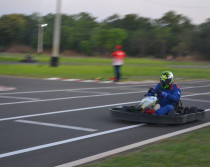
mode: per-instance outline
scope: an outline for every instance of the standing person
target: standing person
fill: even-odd
[[[122,45],[118,45],[114,48],[117,49],[110,55],[113,57],[113,61],[112,65],[114,66],[115,76],[115,82],[119,82],[121,78],[121,71],[120,73],[121,67],[124,63],[124,58],[126,57],[126,53],[122,50]]]

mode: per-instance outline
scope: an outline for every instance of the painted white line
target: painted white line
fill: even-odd
[[[196,96],[203,95],[210,94],[210,92],[206,92],[204,93],[200,93],[187,95],[181,96],[183,97],[187,97]]]
[[[102,95],[112,94],[107,92],[103,92],[89,91],[74,91],[70,90],[72,91],[66,91],[69,92],[84,93],[87,93],[91,94],[89,93],[94,94],[104,94]]]
[[[146,140],[136,143],[119,148],[102,153],[85,158],[74,161],[72,161],[72,162],[57,166],[58,167],[72,167],[80,165],[97,160],[113,155],[126,151],[136,148],[152,143],[165,139],[175,136],[192,131],[209,126],[210,126],[210,122],[206,123],[196,126],[181,130],[167,134],[160,136],[156,137]]]
[[[74,90],[86,90],[101,89],[99,90],[104,89],[114,89],[130,87],[140,87],[152,85],[156,85],[154,84],[147,84],[141,85],[141,84],[139,85],[133,85],[119,86],[103,87],[98,87],[84,88],[68,89],[52,90],[35,91],[17,92],[3,93],[0,93],[0,95],[4,95],[15,94],[24,94],[39,93],[46,93],[50,92],[48,93],[55,92],[62,92]]]
[[[190,89],[199,88],[210,87],[210,85],[204,85],[200,86],[195,86],[180,88],[183,89]]]
[[[143,93],[148,91],[136,91],[134,92],[130,92],[114,93],[110,93],[97,95],[93,95],[89,96],[91,95],[82,96],[66,97],[61,98],[45,99],[38,100],[26,101],[14,102],[4,103],[0,103],[0,107],[2,105],[12,105],[17,104],[32,103],[39,102],[52,101],[65,100],[70,99],[85,98],[99,97],[106,96],[124,95],[130,94]],[[210,92],[205,92],[207,93],[202,93],[187,95],[181,96],[184,97],[196,96],[199,95],[210,94]],[[74,90],[69,90],[69,91],[73,91]],[[73,89],[75,90],[77,89]]]
[[[11,117],[5,118],[1,118],[0,121],[4,121],[18,119],[33,117],[42,116],[49,115],[58,114],[71,112],[78,111],[93,109],[100,108],[104,108],[106,107],[117,106],[131,104],[136,104],[142,101],[134,101],[132,102],[119,103],[106,105],[97,106],[82,108],[68,110],[64,110],[60,111],[50,112],[38,114],[25,115],[21,116]],[[209,111],[209,109],[204,110],[207,111]]]
[[[131,102],[119,103],[106,105],[96,106],[90,107],[80,108],[76,109],[66,110],[51,112],[44,113],[38,114],[25,115],[21,116],[11,117],[5,118],[1,118],[0,121],[4,121],[18,119],[33,117],[42,116],[49,115],[58,114],[72,112],[86,110],[101,108],[103,108],[115,106],[119,106],[129,104],[134,104],[134,103],[136,104],[140,102],[141,101],[135,101]]]
[[[210,80],[192,80],[188,81],[183,81],[179,83],[188,83],[192,84],[193,83],[197,83],[210,82]]]
[[[189,101],[199,102],[210,103],[210,100],[206,100],[198,99],[186,98],[182,98],[182,101],[186,101],[184,100]]]
[[[100,89],[115,89],[119,88],[134,87],[139,87],[148,86],[157,85],[153,83],[150,84],[146,84],[132,85],[119,86],[103,87],[98,87],[92,88],[94,87],[88,88],[84,88],[68,89],[52,90],[35,91],[31,91],[19,92],[1,93],[0,94],[0,95],[4,95],[17,94],[24,94],[39,93],[56,92],[60,92],[74,90],[85,90]],[[188,87],[184,87],[181,89],[188,89],[202,87],[209,87],[210,85],[203,85],[205,86],[200,86]],[[63,81],[72,80],[78,80],[76,79],[67,79]],[[113,81],[103,81],[105,83],[107,82],[108,83]],[[203,82],[208,82],[206,81],[200,81]],[[180,82],[183,83],[185,82]],[[56,79],[55,77],[54,79]]]
[[[25,123],[27,124],[31,124],[45,126],[55,127],[59,128],[63,128],[77,130],[92,132],[97,131],[97,129],[93,129],[80,127],[72,126],[63,125],[48,123],[41,122],[35,121],[21,120],[15,120],[15,122]]]
[[[126,130],[139,127],[145,125],[143,124],[136,124],[138,125],[133,125],[121,128],[115,129],[110,130],[101,132],[88,135],[78,137],[65,140],[55,142],[42,145],[32,147],[24,149],[14,151],[6,153],[4,153],[0,154],[0,158],[3,158],[16,155],[37,150],[38,150],[51,147],[63,144],[65,144],[86,139],[91,138],[98,136],[104,135],[117,132]]]
[[[22,97],[18,97],[12,96],[14,97],[10,96],[0,96],[0,98],[6,98],[17,99],[30,100],[40,100],[38,98],[34,98]]]
[[[86,98],[98,97],[107,96],[123,95],[126,94],[124,95],[131,94],[142,93],[146,91],[134,91],[136,92],[131,92],[115,93],[103,94],[97,95],[93,95],[89,96],[91,95],[81,96],[65,97],[61,98],[45,99],[38,100],[28,101],[13,102],[5,103],[0,103],[0,107],[2,105],[11,105],[16,104],[31,103],[39,102],[52,101],[64,100],[71,99]]]
[[[110,93],[98,95],[86,96],[82,96],[68,97],[60,98],[48,99],[36,100],[28,101],[14,102],[4,103],[0,103],[0,105],[8,105],[19,104],[28,103],[41,102],[50,101],[63,100],[68,99],[85,98],[94,97],[105,96],[122,95],[127,94],[131,94],[147,92],[148,91],[136,91],[134,92],[130,92],[114,93]],[[39,93],[48,92],[65,91],[70,91],[83,90],[100,89],[102,88],[83,88],[81,89],[69,89],[59,90],[55,90],[49,91],[51,90],[46,91],[24,92],[8,93],[4,93],[0,94],[0,95],[13,94],[31,93]],[[207,93],[202,93],[189,95],[181,96],[184,97],[193,96],[206,94],[210,94],[210,92],[205,92]],[[123,86],[119,87],[101,87],[104,88],[120,88],[125,87]],[[132,87],[134,86],[124,86],[126,87]],[[189,88],[188,86],[187,90]],[[187,88],[182,88],[185,89]],[[195,86],[194,88],[196,88]]]

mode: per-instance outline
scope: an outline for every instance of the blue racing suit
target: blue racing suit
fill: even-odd
[[[164,115],[168,113],[169,111],[173,111],[175,106],[180,99],[181,95],[181,91],[178,85],[173,83],[172,83],[168,89],[163,89],[160,84],[159,82],[154,88],[157,93],[157,90],[161,91],[163,93],[159,93],[157,97],[158,98],[158,102],[160,105],[160,109],[158,109],[155,111],[155,115]],[[149,92],[148,95],[154,95],[154,94],[153,90],[150,94]]]

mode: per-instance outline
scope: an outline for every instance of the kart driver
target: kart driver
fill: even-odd
[[[160,108],[155,111],[156,110],[149,111],[146,109],[145,113],[151,113],[154,115],[164,115],[168,113],[170,111],[174,111],[175,106],[180,99],[181,95],[181,91],[178,85],[174,83],[173,82],[174,76],[173,78],[173,73],[169,71],[164,71],[160,76],[160,83],[157,84],[154,89],[148,91],[147,96],[154,96],[156,92],[158,92],[160,93],[157,93],[158,103],[160,104]]]

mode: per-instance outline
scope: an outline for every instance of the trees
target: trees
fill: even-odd
[[[209,48],[210,40],[210,19],[206,19],[208,20],[204,23],[196,27],[196,29],[193,40],[192,39],[193,45],[194,48],[196,48],[193,50],[199,53],[202,53],[206,59],[210,59],[210,46]]]
[[[164,58],[167,54],[172,54],[176,56],[183,56],[195,53],[202,55],[205,55],[206,58],[210,58],[209,39],[210,41],[210,19],[204,23],[199,25],[193,25],[188,18],[172,11],[170,11],[163,15],[161,18],[154,20],[147,18],[138,16],[137,14],[128,14],[122,17],[116,14],[113,15],[101,22],[97,22],[95,17],[93,17],[89,14],[84,12],[74,15],[68,15],[64,14],[62,15],[61,36],[61,51],[71,49],[89,55],[96,53],[105,54],[109,54],[115,45],[122,44],[128,55],[133,56],[151,56]],[[37,46],[37,39],[39,20],[40,16],[36,13],[27,16],[19,14],[3,15],[5,16],[0,17],[0,47],[8,47],[14,43],[26,45],[36,48]],[[44,48],[50,50],[52,47],[52,40],[55,14],[48,14],[42,17],[43,23],[47,23],[49,25],[44,28]]]
[[[23,39],[24,34],[26,26],[26,20],[24,16],[25,15],[17,14],[13,14],[9,15],[5,15],[0,18],[0,34],[1,38],[0,39],[0,43],[2,46],[6,46],[15,43],[17,43]]]
[[[176,13],[172,11],[171,11],[169,12],[168,12],[161,18],[156,21],[156,23],[159,28],[159,34],[161,35],[158,35],[159,39],[158,39],[161,44],[162,48],[161,54],[172,53],[175,55],[184,55],[190,51],[190,41],[189,39],[192,34],[194,26],[191,24],[189,19],[181,15],[174,14]]]
[[[63,15],[62,17],[62,21],[61,40],[62,38],[61,45],[61,49],[74,49],[74,50],[83,52],[87,54],[91,54],[91,50],[90,46],[89,41],[96,26],[97,28],[98,24],[95,20],[95,18],[91,16],[87,13],[82,12],[77,15],[67,16],[69,15]]]
[[[23,39],[21,41],[22,44],[27,45],[32,47],[36,47],[37,45],[37,38],[39,22],[38,21],[40,17],[41,16],[37,13],[34,13],[28,16],[24,16],[24,17],[26,21],[25,28],[23,34]]]
[[[92,37],[91,42],[93,46],[97,51],[102,53],[103,52],[107,54],[110,52],[111,52],[112,48],[115,48],[113,47],[120,44],[126,39],[127,35],[127,32],[126,34],[125,30],[118,28],[113,28],[107,29],[101,28],[97,28],[94,32]]]

